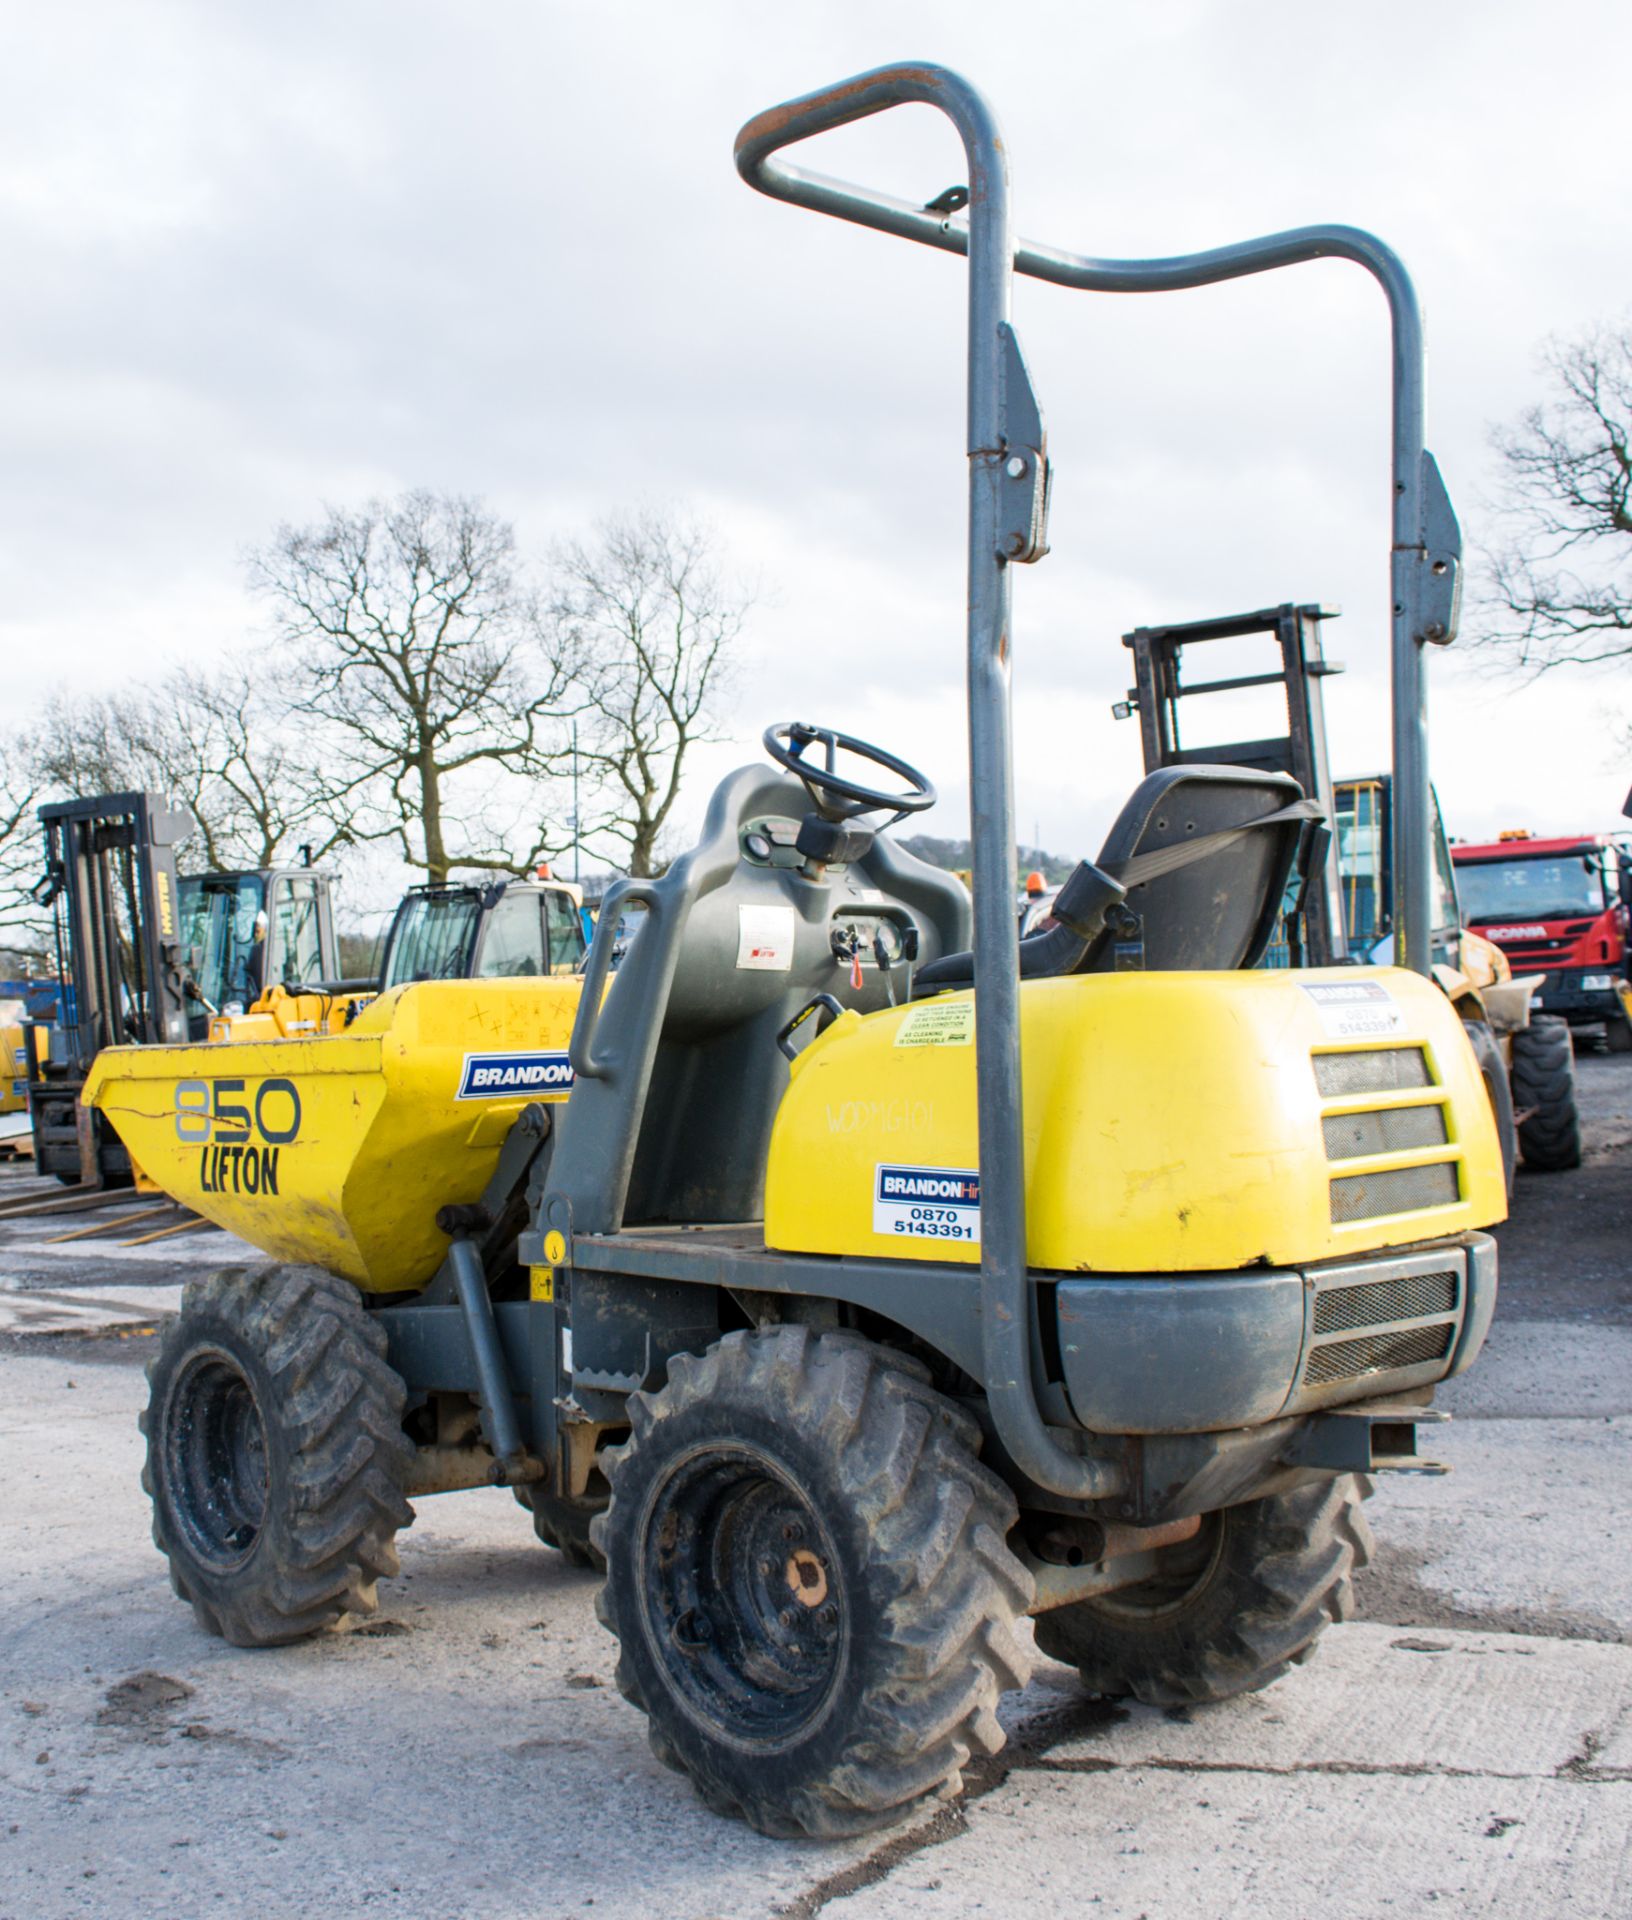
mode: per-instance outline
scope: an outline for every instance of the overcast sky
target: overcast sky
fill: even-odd
[[[1405,256],[1428,315],[1428,433],[1473,542],[1492,480],[1487,430],[1542,394],[1538,343],[1632,309],[1625,96],[1632,28],[1626,0],[1418,0],[1337,8],[1276,0],[1028,0],[810,5],[535,0],[5,5],[0,77],[0,568],[0,653],[9,721],[56,685],[113,690],[166,664],[238,647],[262,616],[244,590],[241,553],[282,521],[414,484],[483,494],[534,550],[633,500],[693,502],[767,591],[729,716],[736,742],[701,759],[685,799],[692,824],[714,779],[781,717],[821,718],[917,759],[944,790],[934,829],[964,832],[962,263],[766,200],[740,184],[729,157],[738,125],[780,99],[904,56],[954,65],[988,93],[1007,132],[1019,230],[1084,252],[1168,254],[1317,220],[1369,226]],[[1325,262],[1236,286],[1154,298],[1097,297],[1020,283],[1015,304],[1057,462],[1052,557],[1017,580],[1018,820],[1058,852],[1090,852],[1139,771],[1136,730],[1108,715],[1126,680],[1125,629],[1296,599],[1341,603],[1327,646],[1349,669],[1327,694],[1338,771],[1371,769],[1386,758],[1387,340],[1382,297],[1358,269]],[[1433,764],[1452,832],[1612,826],[1630,781],[1625,678],[1567,678],[1515,692],[1461,654],[1433,662]],[[924,200],[964,174],[950,127],[917,107],[832,137],[811,163]]]

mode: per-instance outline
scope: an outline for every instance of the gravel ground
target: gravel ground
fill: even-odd
[[[1584,1057],[1579,1064],[1590,1152],[1580,1173],[1521,1180],[1514,1220],[1503,1232],[1503,1295],[1487,1355],[1445,1398],[1457,1422],[1431,1435],[1452,1476],[1385,1480],[1371,1506],[1380,1555],[1359,1583],[1361,1620],[1328,1633],[1315,1660],[1263,1694],[1204,1711],[1164,1714],[1093,1702],[1051,1661],[1008,1707],[1009,1749],[971,1774],[962,1801],[872,1845],[777,1844],[710,1815],[649,1755],[640,1721],[610,1686],[613,1647],[593,1616],[594,1581],[533,1542],[527,1517],[504,1495],[472,1492],[423,1502],[377,1621],[288,1650],[244,1653],[207,1637],[170,1595],[137,1482],[146,1331],[190,1272],[235,1258],[236,1242],[212,1230],[132,1247],[151,1217],[89,1242],[50,1242],[75,1223],[0,1222],[0,1456],[8,1466],[0,1545],[0,1920],[261,1913],[493,1916],[1003,1915],[1082,1911],[1108,1920],[1363,1919],[1422,1914],[1624,1916],[1632,1907],[1632,1568],[1619,1548],[1632,1495],[1632,1060]]]

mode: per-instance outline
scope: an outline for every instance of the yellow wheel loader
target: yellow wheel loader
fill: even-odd
[[[1028,1633],[1099,1692],[1190,1704],[1263,1686],[1306,1657],[1369,1551],[1361,1501],[1373,1472],[1433,1470],[1416,1453],[1436,1385],[1474,1361],[1494,1310],[1502,1162],[1478,1067],[1452,1007],[1428,978],[1426,782],[1420,651],[1454,629],[1455,546],[1420,433],[1420,360],[1409,280],[1382,244],[1348,228],[1313,228],[1179,260],[1106,263],[1013,239],[1003,141],[981,95],[943,68],[881,69],[759,116],[738,136],[738,168],[756,189],[969,258],[969,703],[975,894],[901,849],[887,828],[933,801],[931,783],[897,756],[805,719],[768,730],[768,757],[720,783],[695,846],[660,879],[621,881],[605,901],[580,990],[556,981],[429,982],[378,1000],[341,1037],[103,1054],[87,1094],[150,1176],[273,1257],[190,1285],[150,1367],[146,1468],[157,1542],[202,1624],[245,1646],[285,1642],[372,1607],[416,1497],[476,1484],[521,1489],[605,1561],[600,1613],[619,1644],[618,1681],[660,1755],[713,1807],[771,1833],[837,1835],[880,1827],[955,1789],[967,1762],[1000,1747],[999,1698],[1026,1678]],[[1096,291],[1193,285],[1331,253],[1381,278],[1395,318],[1396,859],[1400,968],[1259,968],[1291,875],[1311,864],[1319,811],[1286,774],[1192,764],[1151,774],[1062,889],[1047,933],[1017,940],[1009,695],[1012,569],[1044,553],[1047,467],[1041,420],[1008,313],[1013,269]],[[968,184],[910,204],[789,167],[781,147],[908,101],[944,111],[965,143]],[[644,929],[612,972],[621,914],[639,906]]]

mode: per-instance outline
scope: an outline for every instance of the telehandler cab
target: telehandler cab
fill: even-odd
[[[1472,1363],[1493,1313],[1503,1169],[1476,1060],[1428,970],[1426,765],[1419,652],[1454,628],[1455,530],[1421,439],[1421,359],[1410,282],[1389,250],[1350,228],[1314,228],[1166,262],[1099,262],[1012,239],[1004,145],[983,98],[952,72],[917,64],[881,70],[761,114],[738,136],[737,166],[758,190],[969,257],[969,699],[975,900],[883,831],[933,798],[929,782],[895,756],[802,721],[766,733],[772,762],[732,773],[715,792],[697,845],[658,880],[624,880],[606,898],[565,1049],[550,1046],[557,982],[426,982],[376,1003],[338,1038],[103,1056],[90,1092],[149,1174],[284,1261],[193,1283],[151,1366],[145,1480],[175,1585],[206,1626],[243,1645],[285,1642],[372,1607],[414,1495],[482,1483],[512,1487],[605,1561],[601,1616],[619,1641],[618,1684],[707,1803],[773,1833],[836,1835],[878,1827],[957,1787],[964,1764],[1002,1744],[996,1705],[1028,1672],[1022,1619],[1095,1690],[1169,1704],[1213,1700],[1274,1680],[1348,1607],[1368,1473],[1412,1469],[1435,1384]],[[1094,290],[1194,285],[1329,254],[1361,261],[1388,290],[1395,330],[1394,736],[1400,969],[1255,970],[1315,810],[1286,775],[1199,765],[1149,776],[1061,893],[1053,935],[1017,948],[1010,742],[1011,568],[1044,553],[1047,464],[1041,421],[1009,317],[1011,269]],[[909,101],[944,111],[964,140],[969,184],[919,207],[793,169],[776,156],[788,144]],[[647,916],[621,968],[609,971],[622,908]]]

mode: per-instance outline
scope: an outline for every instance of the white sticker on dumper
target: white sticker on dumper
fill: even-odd
[[[736,969],[789,971],[793,964],[796,925],[795,910],[789,905],[739,905],[739,942],[736,961]]]
[[[873,1223],[874,1233],[980,1244],[980,1184],[978,1171],[881,1163],[875,1169]]]
[[[1404,1014],[1386,987],[1375,981],[1360,980],[1352,982],[1304,984],[1302,989],[1313,1001],[1327,1036],[1334,1039],[1352,1040],[1382,1037],[1406,1031]]]

